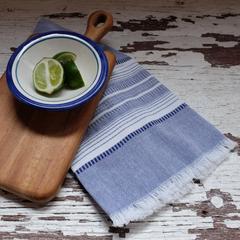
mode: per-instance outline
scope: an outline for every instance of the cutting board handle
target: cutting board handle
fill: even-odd
[[[98,10],[100,11],[93,12],[89,17],[86,31],[84,35],[91,39],[92,40],[97,43],[110,31],[113,25],[113,18],[111,14],[105,11],[104,11]],[[97,26],[101,23],[104,23],[100,26]]]
[[[37,203],[45,203],[51,200],[57,193],[64,180],[73,159],[78,149],[85,132],[89,124],[101,98],[105,87],[115,65],[116,57],[112,52],[104,51],[108,61],[108,75],[106,83],[99,93],[90,101],[81,107],[67,111],[52,112],[38,110],[30,107],[16,100],[10,92],[7,86],[6,73],[0,80],[0,87],[1,91],[0,98],[0,126],[2,126],[0,134],[0,188]],[[86,35],[96,42],[100,40],[112,27],[112,16],[104,11],[97,11],[90,16]],[[101,22],[105,22],[101,27],[94,26]],[[32,146],[39,146],[37,148]]]

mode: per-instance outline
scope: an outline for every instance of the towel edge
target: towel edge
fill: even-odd
[[[122,210],[109,216],[113,223],[113,226],[120,227],[126,225],[131,221],[138,221],[143,219],[151,215],[158,210],[170,203],[175,201],[179,199],[190,191],[194,186],[193,179],[203,179],[207,177],[214,170],[230,155],[230,151],[234,149],[237,145],[237,143],[225,137],[215,148],[200,158],[183,170],[170,178],[166,182],[156,189],[140,200],[134,203]]]

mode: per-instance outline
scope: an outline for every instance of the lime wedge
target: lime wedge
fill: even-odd
[[[85,84],[79,71],[74,61],[75,61],[76,57],[77,57],[74,53],[70,52],[61,52],[53,56],[53,59],[55,59],[59,61],[62,65],[64,69],[65,79],[65,84],[70,88],[74,89],[83,87]]]
[[[75,88],[80,88],[84,86],[85,86],[85,84],[79,71],[75,63],[71,58],[70,60],[66,62],[63,66],[65,75],[65,84],[70,88],[77,89]]]
[[[61,52],[57,54],[53,56],[54,57],[52,58],[57,60],[64,66],[67,61],[71,60],[75,61],[76,57],[76,55],[74,53],[70,52]]]
[[[42,60],[38,62],[34,68],[33,73],[33,82],[35,87],[38,91],[43,92],[50,94],[56,91],[61,88],[64,82],[64,70],[61,64],[61,63],[54,59],[50,58],[43,58]]]

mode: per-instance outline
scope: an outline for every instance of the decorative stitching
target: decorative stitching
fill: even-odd
[[[159,123],[161,123],[172,117],[189,105],[185,104],[187,103],[183,103],[174,110],[160,118],[156,120],[151,121],[145,125],[140,128],[129,134],[123,139],[109,149],[102,153],[98,156],[91,160],[87,163],[85,164],[77,170],[76,171],[77,174],[79,174],[99,161],[110,155],[120,148],[130,140],[134,137],[145,131],[151,127]]]

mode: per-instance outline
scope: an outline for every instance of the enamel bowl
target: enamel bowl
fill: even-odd
[[[6,76],[8,86],[12,94],[20,101],[30,106],[43,110],[56,111],[68,110],[85,104],[96,96],[105,84],[108,73],[108,64],[106,56],[100,47],[90,39],[81,34],[64,31],[55,31],[37,35],[31,38],[18,47],[11,57],[8,63]],[[56,54],[63,51],[72,52],[77,55],[75,62],[82,76],[85,83],[85,87],[73,90],[64,86],[64,87],[51,95],[38,92],[34,86],[32,76],[35,65],[44,57],[52,57]]]

